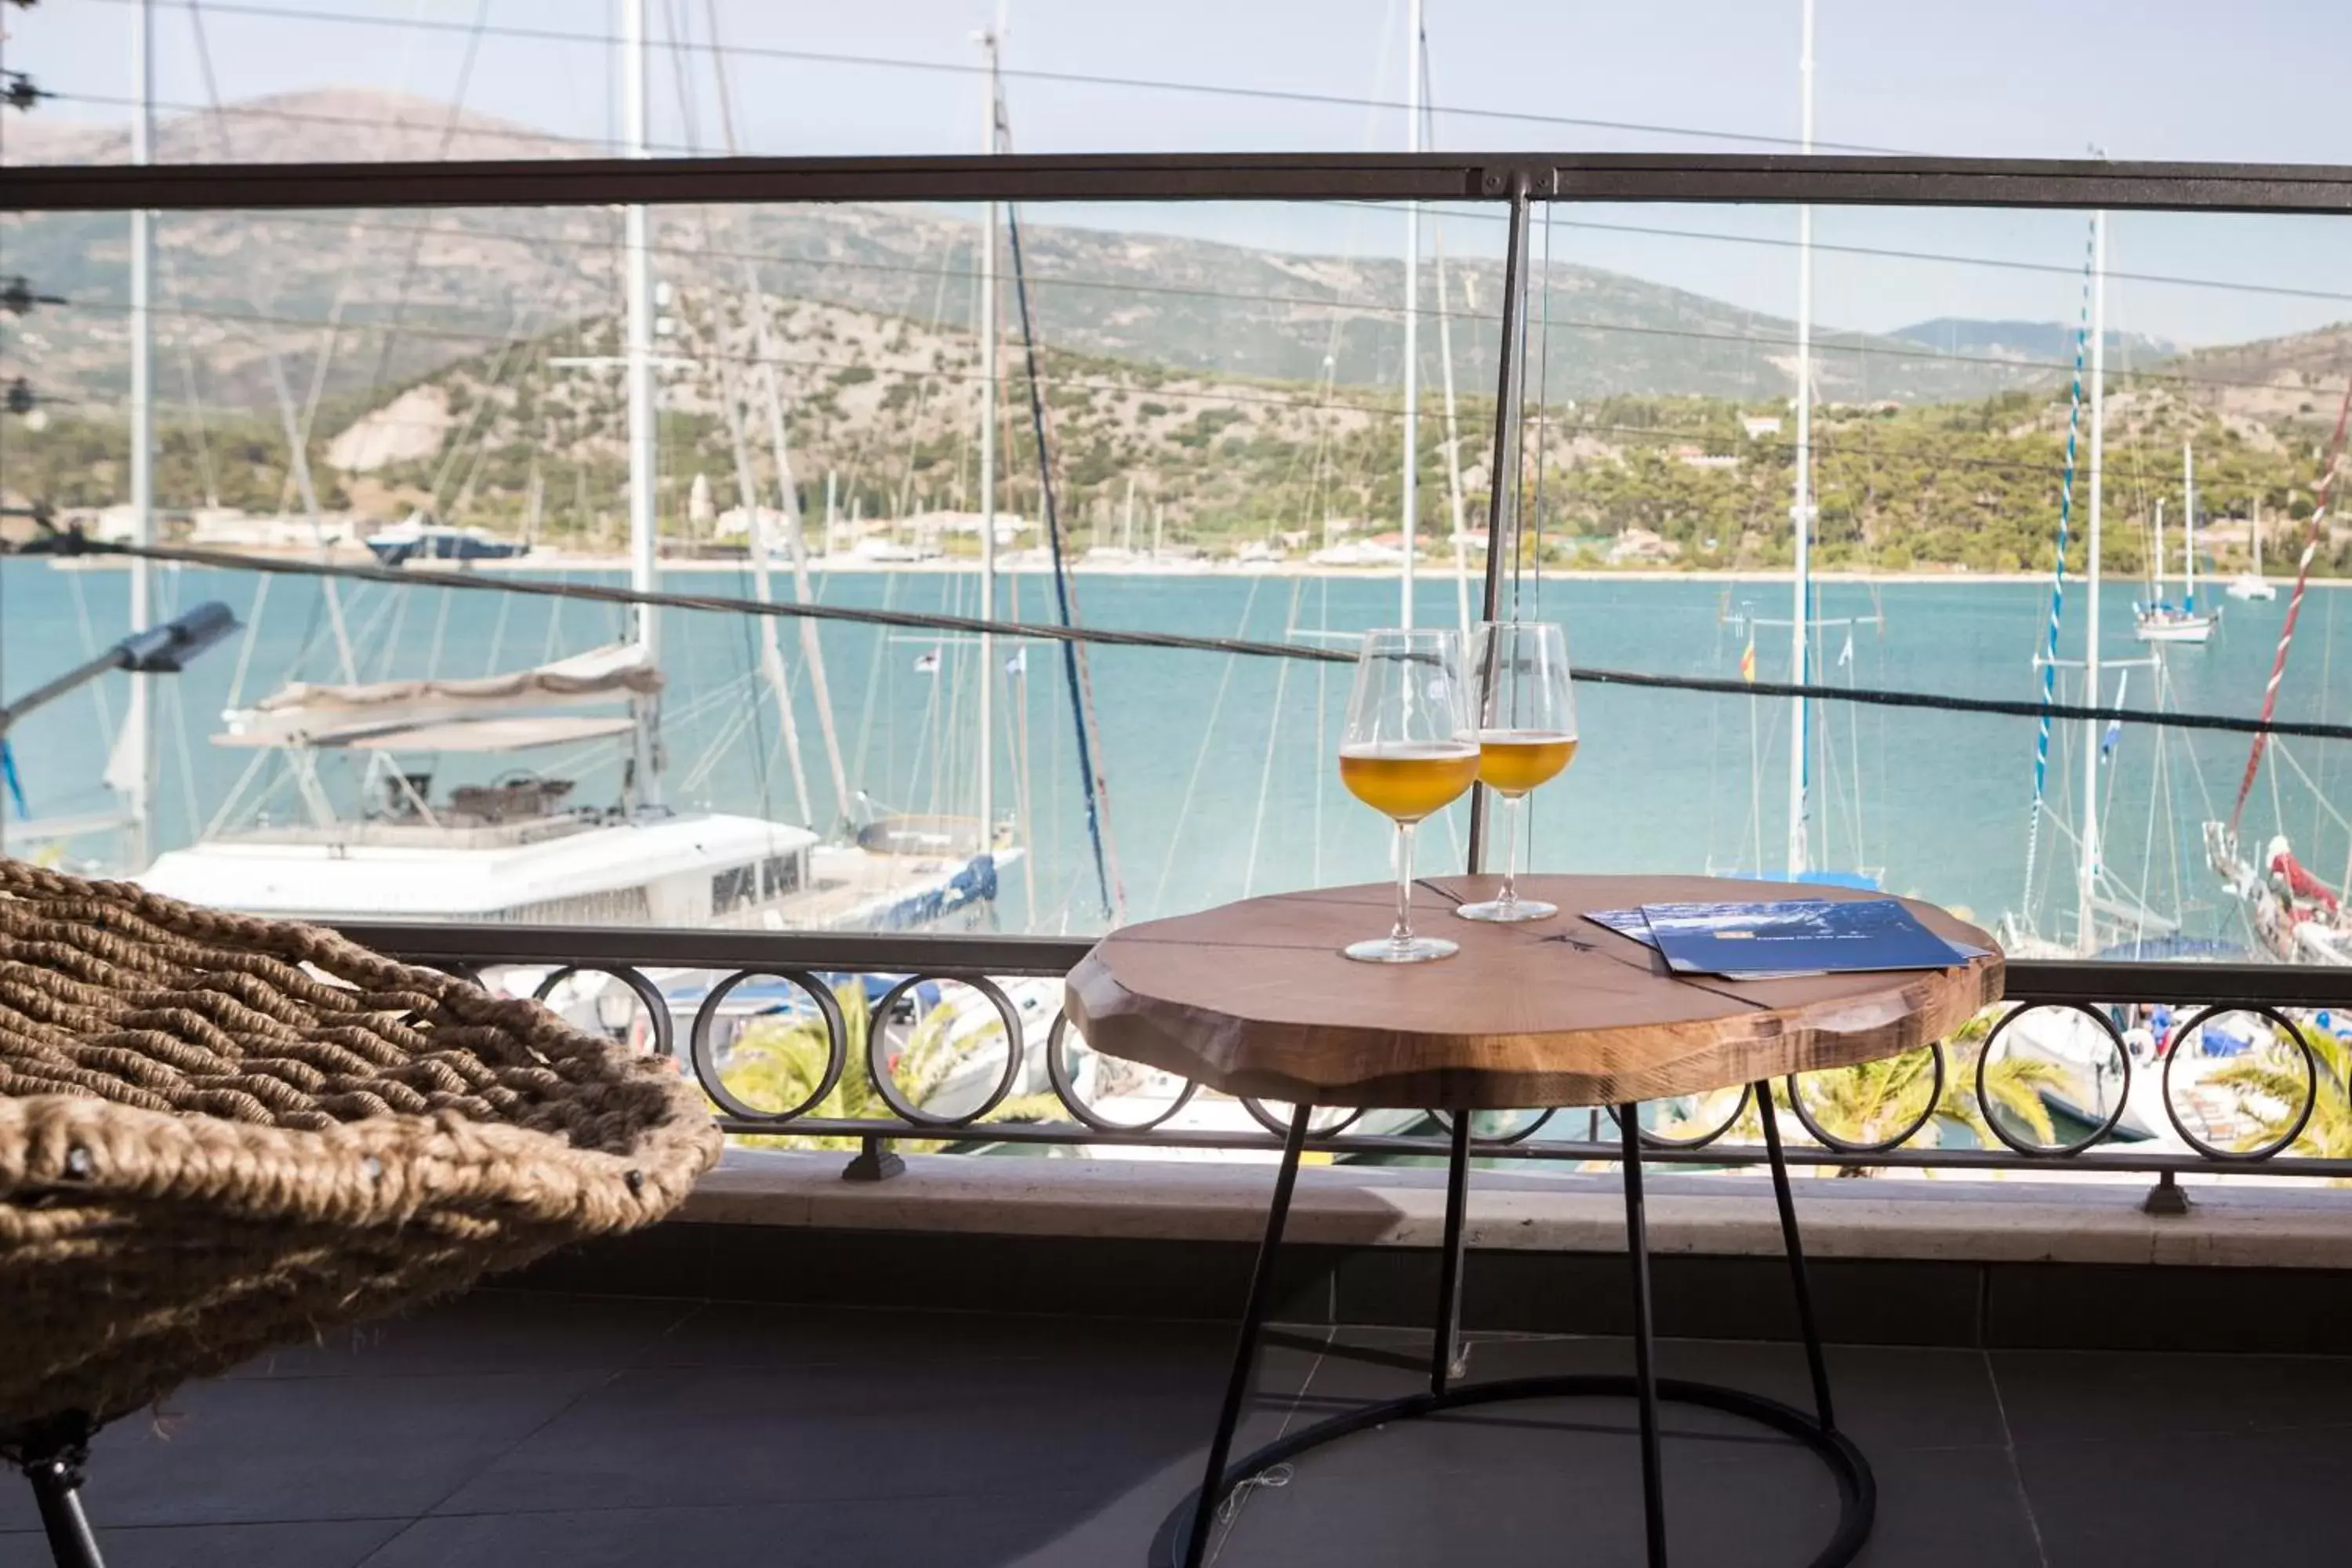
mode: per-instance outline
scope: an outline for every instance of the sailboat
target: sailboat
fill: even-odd
[[[663,798],[661,624],[655,607],[635,606],[628,638],[543,665],[473,679],[292,683],[227,716],[220,742],[264,752],[198,843],[157,857],[138,879],[165,894],[280,917],[825,929],[926,926],[994,900],[1000,868],[1020,856],[992,819],[869,820],[847,841],[826,840],[808,826],[670,806]],[[625,210],[631,587],[658,591],[653,279],[646,208]],[[573,781],[517,765],[490,784],[436,790],[434,768],[417,758],[515,756],[609,742],[623,749],[619,800],[592,806],[572,801]],[[624,41],[627,135],[633,156],[647,156],[646,0],[634,0]],[[357,761],[356,807],[328,786],[334,764]],[[781,656],[771,647],[761,670],[783,708]],[[294,798],[293,821],[272,821],[268,811],[281,794]]]
[[[2184,500],[2183,512],[2184,595],[2179,605],[2165,600],[2164,538],[2160,501],[2155,513],[2152,560],[2153,584],[2151,600],[2134,605],[2135,636],[2143,642],[2206,644],[2220,618],[2219,611],[2200,615],[2196,603],[2196,502],[2193,448],[2184,442]]]
[[[2252,557],[2251,570],[2238,574],[2227,586],[2225,592],[2229,597],[2242,601],[2275,601],[2278,588],[2263,575],[2262,563],[2263,529],[2260,502],[2258,498],[2254,502],[2250,525]]]

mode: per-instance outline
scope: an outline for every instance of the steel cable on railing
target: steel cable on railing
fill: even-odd
[[[726,595],[637,591],[616,585],[540,580],[473,572],[417,571],[163,545],[142,546],[66,532],[48,535],[13,553],[55,556],[109,556],[157,561],[227,571],[362,581],[411,587],[427,586],[710,613],[796,617],[973,636],[982,632],[1046,641],[1218,653],[1350,665],[1356,656],[1345,649],[1135,629],[1017,622],[908,611],[866,609],[821,603],[768,603]],[[2113,721],[2148,727],[2352,742],[2352,724],[1976,698],[1936,692],[1711,678],[1584,667],[1573,678],[1589,684],[1740,697],[1790,698],[2030,719]]]

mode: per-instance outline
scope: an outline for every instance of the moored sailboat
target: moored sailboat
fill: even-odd
[[[2155,512],[2152,556],[2153,586],[2150,601],[2134,605],[2135,634],[2140,641],[2201,645],[2208,642],[2220,619],[2220,611],[2200,612],[2197,605],[2196,500],[2193,449],[2184,443],[2183,551],[2184,558],[2184,593],[2179,604],[2165,599],[2164,538],[2160,500]]]

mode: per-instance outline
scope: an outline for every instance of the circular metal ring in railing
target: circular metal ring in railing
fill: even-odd
[[[1976,1064],[1972,1085],[1986,1125],[2000,1142],[2015,1152],[2035,1158],[2057,1158],[2076,1155],[2104,1141],[2119,1123],[2128,1103],[2132,1072],[2131,1055],[2114,1022],[2101,1010],[2086,1002],[2022,1004],[1997,1021],[1986,1037]],[[2015,1021],[2028,1013],[2044,1008],[2078,1013],[2091,1020],[2114,1046],[2122,1078],[2106,1119],[2079,1141],[2045,1148],[2021,1142],[2004,1128],[1986,1090],[1986,1075],[2000,1038]]]
[[[1752,1094],[1752,1085],[1742,1084],[1732,1109],[1717,1126],[1696,1136],[1683,1138],[1659,1133],[1637,1124],[1636,1135],[1645,1147],[1686,1151],[1703,1149],[1720,1139],[1732,1130],[1749,1104]],[[1622,1129],[1612,1104],[1598,1108],[1609,1120],[1612,1127]]]
[[[1543,1108],[1523,1127],[1512,1131],[1497,1135],[1482,1136],[1475,1131],[1475,1117],[1481,1112],[1470,1112],[1474,1119],[1471,1141],[1473,1146],[1507,1147],[1524,1142],[1543,1127],[1555,1114],[1556,1108]],[[1451,1136],[1454,1126],[1452,1112],[1433,1109],[1426,1113]]]
[[[1017,1008],[995,983],[981,976],[958,977],[942,982],[933,976],[909,975],[895,984],[874,1005],[866,1051],[867,1074],[878,1095],[903,1120],[928,1127],[952,1128],[968,1126],[990,1113],[1009,1096],[1019,1079],[1024,1056],[1024,1030]],[[903,1097],[889,1073],[885,1032],[890,1014],[899,1001],[925,983],[965,984],[982,994],[995,1010],[1005,1029],[1006,1055],[1003,1070],[994,1089],[979,1106],[958,1116],[941,1116],[924,1110]]]
[[[1050,1028],[1046,1045],[1046,1065],[1049,1080],[1058,1099],[1074,1116],[1091,1130],[1106,1132],[1147,1132],[1166,1123],[1188,1104],[1198,1089],[1197,1080],[1185,1079],[1182,1089],[1165,1110],[1148,1120],[1126,1123],[1100,1115],[1076,1090],[1071,1074],[1063,1060],[1063,1048],[1071,1031],[1066,1014],[1057,1013]],[[1085,1044],[1082,1033],[1077,1038]]]
[[[699,1085],[727,1113],[745,1121],[789,1123],[820,1105],[835,1089],[846,1067],[846,1022],[833,990],[812,973],[800,971],[754,968],[734,972],[705,996],[691,1024],[688,1043],[690,1065]],[[759,1108],[739,1098],[725,1082],[716,1058],[712,1032],[722,1005],[739,985],[758,977],[782,981],[805,994],[816,1008],[826,1037],[826,1066],[811,1093],[797,1104],[782,1110]]]
[[[1240,1102],[1249,1114],[1265,1130],[1279,1136],[1286,1136],[1289,1129],[1288,1118],[1276,1116],[1262,1100],[1249,1097],[1240,1097]],[[1346,1115],[1335,1122],[1321,1125],[1310,1118],[1309,1135],[1319,1137],[1335,1136],[1359,1120],[1363,1113],[1362,1108],[1349,1108]],[[1318,1117],[1326,1110],[1343,1108],[1318,1108]]]
[[[1883,1153],[1899,1147],[1918,1134],[1937,1114],[1947,1082],[1947,1062],[1939,1042],[1928,1046],[1933,1069],[1927,1103],[1918,1115],[1892,1136],[1875,1141],[1849,1140],[1832,1133],[1820,1122],[1807,1107],[1800,1088],[1800,1074],[1790,1073],[1785,1080],[1785,1092],[1791,1110],[1807,1133],[1826,1148],[1850,1154]]]
[[[624,984],[647,1013],[654,1039],[653,1054],[667,1058],[676,1054],[672,1023],[665,997],[645,974],[633,965],[569,964],[554,970],[534,989],[531,999],[544,1003],[564,981],[579,973],[601,973]]]
[[[2290,1147],[2305,1130],[2315,1110],[2318,1092],[2318,1068],[2315,1054],[2300,1028],[2275,1009],[2266,1005],[2237,1005],[2223,1004],[2206,1007],[2177,1027],[2166,1047],[2160,1082],[2163,1101],[2168,1119],[2179,1137],[2201,1156],[2221,1160],[2264,1161]],[[2286,1131],[2256,1149],[2235,1152],[2209,1143],[2189,1130],[2172,1096],[2173,1066],[2180,1058],[2182,1041],[2201,1038],[2200,1030],[2215,1017],[2231,1012],[2259,1016],[2276,1025],[2297,1047],[2303,1062],[2305,1083],[2301,1110]]]

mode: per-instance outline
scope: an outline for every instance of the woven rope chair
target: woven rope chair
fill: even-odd
[[[466,1288],[487,1270],[519,1266],[570,1241],[644,1226],[670,1212],[716,1159],[720,1142],[698,1094],[664,1065],[573,1030],[535,1003],[496,998],[466,981],[385,959],[324,930],[190,907],[123,883],[88,881],[0,858],[0,1457],[27,1470],[60,1563],[99,1562],[77,1495],[89,1437],[102,1424],[153,1403],[184,1380],[220,1373],[260,1352]]]

